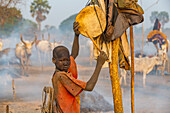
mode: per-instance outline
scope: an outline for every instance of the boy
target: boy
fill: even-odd
[[[79,80],[75,78],[77,78],[77,74],[76,65],[74,59],[78,56],[79,48],[79,34],[78,27],[79,29],[78,23],[74,23],[73,26],[75,27],[73,27],[75,34],[74,42],[73,44],[71,57],[67,48],[63,46],[59,46],[53,49],[53,56],[52,60],[56,67],[56,71],[54,73],[52,80],[54,91],[54,97],[56,104],[54,108],[54,112],[57,113],[80,113],[80,103],[79,94],[84,90],[88,91],[92,91],[97,81],[102,66],[107,59],[107,55],[102,51],[99,56],[97,60],[97,62],[95,70],[93,74],[87,83]],[[71,63],[71,67],[70,65]]]

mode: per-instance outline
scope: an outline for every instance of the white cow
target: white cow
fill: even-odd
[[[42,35],[42,40],[38,40],[35,45],[36,48],[38,52],[38,58],[42,66],[42,70],[43,68],[43,64],[45,63],[43,63],[45,60],[46,56],[48,56],[48,60],[50,60],[49,56],[50,58],[49,53],[50,55],[50,44],[49,39],[50,41],[50,36],[48,33],[48,39],[46,40],[44,39],[44,35]]]
[[[122,84],[122,79],[124,79],[124,84],[125,86],[127,82],[126,81],[127,70],[123,69],[120,68],[120,84]]]
[[[62,44],[62,41],[58,42],[57,43],[54,39],[54,42],[50,42],[50,48],[52,52],[54,48]]]
[[[40,52],[45,53],[50,51],[50,44],[49,39],[50,41],[50,36],[48,33],[48,39],[46,40],[44,39],[44,35],[42,35],[42,40],[37,40],[35,44],[35,46],[39,51]]]
[[[28,68],[29,62],[31,54],[32,45],[34,44],[37,39],[37,35],[35,35],[35,37],[34,41],[30,42],[31,41],[24,41],[22,37],[22,33],[21,36],[21,42],[16,45],[15,54],[18,59],[19,59],[21,64],[24,70],[24,65],[26,62],[27,66],[27,70]]]
[[[42,66],[42,70],[43,68],[44,60],[41,59],[43,59],[47,58],[45,57],[48,56],[48,60],[50,60],[51,51],[57,46],[61,44],[61,42],[58,43],[54,41],[53,43],[49,42],[50,38],[50,34],[48,34],[48,39],[46,40],[44,39],[44,35],[42,35],[42,40],[38,40],[36,43],[36,47],[38,51],[38,55],[40,62]]]
[[[145,57],[139,58],[135,57],[134,60],[134,71],[137,72],[142,72],[143,74],[143,86],[145,87],[146,74],[147,74],[152,71],[155,65],[160,65],[161,64],[160,59],[159,57],[155,56],[150,58],[149,57]],[[126,74],[126,71],[125,73],[123,69],[123,71],[122,70],[119,71],[121,71],[123,72],[119,72],[121,73],[121,77],[120,80],[122,80],[122,77],[125,77],[127,76],[123,74]],[[126,78],[123,79],[125,80]]]

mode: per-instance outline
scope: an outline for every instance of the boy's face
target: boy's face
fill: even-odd
[[[66,52],[62,52],[64,53],[59,53],[61,54],[57,56],[59,57],[55,58],[56,62],[55,64],[57,69],[61,70],[59,71],[65,71],[66,73],[70,66],[70,57],[68,53]]]

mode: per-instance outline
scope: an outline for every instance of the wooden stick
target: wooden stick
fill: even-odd
[[[86,30],[86,32],[87,34],[92,41],[93,43],[97,48],[100,52],[102,51],[98,46],[94,40]]]
[[[6,113],[9,113],[9,105],[7,105],[6,108]]]
[[[131,51],[131,113],[135,113],[134,99],[134,47],[133,34],[133,26],[130,26],[130,37]]]
[[[12,81],[13,93],[13,100],[15,100],[15,87],[14,78]]]
[[[111,47],[112,45],[111,59],[111,63],[109,63],[110,76],[112,85],[113,100],[114,104],[114,113],[123,113],[123,109],[122,98],[121,89],[119,77],[118,66],[118,52],[120,40],[120,38],[117,39],[111,42],[112,43]]]
[[[96,47],[99,51],[100,53],[102,51],[98,46],[94,40],[87,31],[86,32],[88,36]],[[109,62],[109,59],[105,60],[108,62]]]
[[[142,44],[141,55],[143,58],[143,52],[144,40],[144,27],[142,22],[142,29],[143,33]]]

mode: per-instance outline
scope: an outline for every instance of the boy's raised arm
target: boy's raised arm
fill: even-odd
[[[74,22],[73,25],[73,29],[75,33],[73,44],[72,48],[71,55],[74,59],[78,56],[79,52],[79,37],[80,33],[78,29],[79,27],[79,23],[78,22]]]
[[[105,52],[103,51],[102,50],[97,60],[96,68],[95,69],[93,74],[87,83],[86,88],[84,90],[88,91],[92,91],[98,79],[99,74],[103,65],[107,59],[107,56]]]

